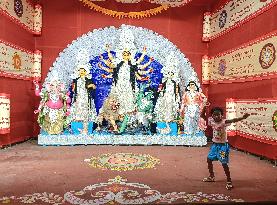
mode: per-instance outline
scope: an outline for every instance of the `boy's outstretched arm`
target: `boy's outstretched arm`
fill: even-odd
[[[245,119],[251,115],[247,113],[246,113],[241,117],[228,120],[225,121],[225,123],[233,123],[238,122]]]

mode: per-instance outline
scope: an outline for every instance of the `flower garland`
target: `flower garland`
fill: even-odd
[[[109,16],[119,18],[119,19],[126,18],[136,18],[138,19],[152,16],[162,12],[163,11],[168,9],[170,7],[167,5],[162,5],[158,7],[151,9],[143,11],[135,12],[121,12],[108,9],[107,9],[95,4],[88,0],[78,0],[80,1],[86,5],[91,9]]]

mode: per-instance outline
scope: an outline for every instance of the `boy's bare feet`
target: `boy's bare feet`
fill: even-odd
[[[210,176],[205,178],[204,177],[203,182],[215,182],[215,177],[212,177]]]
[[[232,184],[232,182],[227,182],[226,187],[227,190],[232,190],[230,189],[234,188]]]

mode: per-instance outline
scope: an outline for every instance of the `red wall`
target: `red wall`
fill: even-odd
[[[23,140],[33,136],[33,129],[34,119],[33,115],[34,105],[34,99],[33,90],[31,90],[32,83],[29,81],[19,80],[10,78],[0,77],[0,93],[7,93],[11,95],[11,132],[8,134],[0,135],[0,146]],[[35,50],[35,41],[33,35],[24,29],[13,22],[4,15],[0,14],[0,39],[30,50]]]
[[[79,36],[88,32],[94,29],[109,26],[119,26],[122,24],[127,24],[144,27],[152,30],[162,35],[167,38],[176,45],[189,59],[199,76],[200,78],[201,70],[201,58],[206,50],[206,44],[201,42],[202,32],[203,7],[190,7],[172,8],[157,15],[152,17],[138,20],[136,19],[116,19],[91,10],[78,1],[74,0],[64,0],[54,1],[40,0],[43,7],[43,27],[42,36],[36,38],[36,47],[43,51],[43,77],[46,76],[49,68],[55,60],[58,54],[62,50],[75,39]],[[101,4],[106,7],[121,11],[123,10],[122,4],[109,1],[110,4]],[[137,4],[132,10],[141,10],[154,6],[151,4]]]
[[[209,47],[208,52],[211,57],[217,54],[233,48],[237,47],[254,39],[271,32],[277,29],[277,21],[276,17],[277,11],[277,5],[271,9],[256,17],[239,27],[233,30],[228,33],[217,38],[209,43]],[[240,98],[244,99],[253,98],[253,99],[260,98],[266,98],[277,97],[276,80],[263,80],[261,81],[238,83],[224,84],[210,85],[208,88],[208,93],[209,99],[213,106],[218,106],[225,107],[225,98]],[[227,0],[222,0],[216,5],[219,6]]]
[[[254,18],[250,21],[224,35],[210,42],[208,52],[210,56],[212,56],[230,49],[237,47],[254,39],[260,37],[277,29],[277,21],[276,17],[277,11],[277,6],[273,7],[273,8]],[[273,79],[269,80],[265,80],[250,82],[209,85],[208,88],[208,96],[211,103],[211,107],[218,106],[225,108],[226,104],[225,103],[226,98],[250,99],[265,98],[277,97],[277,84],[276,80]],[[276,159],[276,145],[269,143],[265,143],[239,136],[235,136],[228,138],[230,144],[235,147],[255,154],[264,156],[271,159]],[[217,5],[217,7],[225,3],[228,0],[221,0]],[[211,136],[211,130],[209,130],[208,135]]]

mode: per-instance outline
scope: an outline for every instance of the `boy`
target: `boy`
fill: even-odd
[[[213,131],[213,137],[212,139],[213,143],[208,154],[207,160],[209,173],[209,177],[203,179],[204,182],[214,182],[215,178],[213,168],[213,163],[211,162],[218,160],[222,163],[223,168],[227,178],[226,190],[227,189],[229,190],[233,188],[228,165],[229,159],[229,146],[227,138],[226,127],[232,123],[238,122],[249,117],[248,113],[244,114],[243,117],[227,120],[223,119],[223,109],[219,108],[220,107],[216,107],[211,110],[212,117],[209,117],[208,121],[208,125],[212,127]]]

